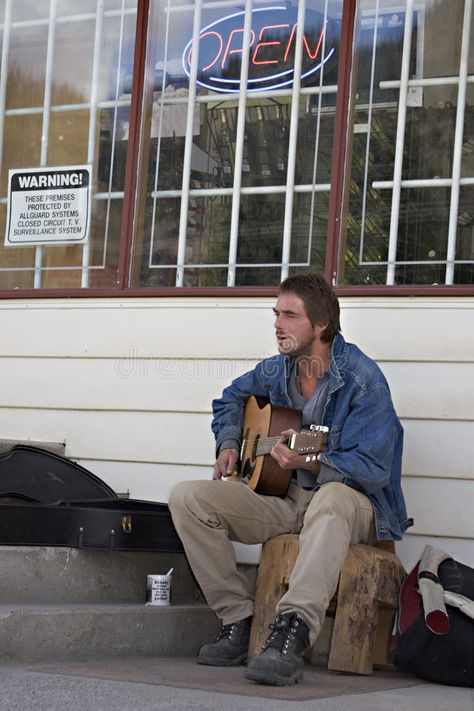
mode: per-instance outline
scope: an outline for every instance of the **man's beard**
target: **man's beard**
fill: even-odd
[[[300,343],[296,339],[296,338],[290,335],[284,338],[284,343],[278,342],[278,349],[281,354],[293,357],[298,357],[302,355],[307,355],[314,341],[314,336],[312,336]]]

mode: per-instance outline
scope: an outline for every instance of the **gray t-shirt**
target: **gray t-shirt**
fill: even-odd
[[[298,377],[298,365],[295,359],[290,371],[288,385],[288,393],[291,401],[292,407],[301,411],[302,415],[302,429],[308,429],[311,424],[318,425],[322,424],[322,418],[329,391],[329,373],[326,371],[317,381],[316,389],[310,399],[306,399],[299,389],[297,381]],[[329,481],[342,481],[342,477],[338,470],[321,462],[319,475],[316,475],[309,471],[304,469],[298,469],[295,474],[296,483],[304,488],[311,489]]]

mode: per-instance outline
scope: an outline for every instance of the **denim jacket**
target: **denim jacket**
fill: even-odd
[[[413,522],[407,515],[401,484],[401,466],[403,443],[403,429],[394,409],[388,385],[380,368],[356,346],[349,343],[338,333],[333,342],[329,373],[329,392],[321,424],[330,427],[326,451],[320,457],[321,461],[338,470],[344,483],[368,496],[374,509],[377,538],[400,540],[404,532]],[[286,387],[291,363],[289,356],[277,355],[262,361],[252,370],[234,380],[212,404],[214,417],[212,423],[217,449],[225,440],[232,439],[240,442],[243,417],[243,405],[249,395],[267,397],[275,406],[292,407]]]

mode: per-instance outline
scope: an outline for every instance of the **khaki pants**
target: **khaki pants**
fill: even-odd
[[[349,546],[359,542],[371,544],[376,540],[372,506],[366,496],[341,483],[332,482],[325,484],[316,492],[304,490],[292,483],[286,498],[259,495],[240,482],[204,480],[178,484],[171,493],[169,505],[175,526],[184,546],[191,567],[210,606],[225,625],[253,615],[253,592],[249,587],[247,578],[237,568],[234,549],[230,541],[237,541],[247,544],[256,544],[283,533],[300,533],[300,551],[289,582],[289,588],[278,604],[276,613],[295,612],[306,622],[310,631],[310,643],[314,643],[323,623],[327,607],[336,590],[340,571]]]

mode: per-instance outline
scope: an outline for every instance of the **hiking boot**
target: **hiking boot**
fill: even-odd
[[[253,617],[248,617],[234,623],[223,625],[220,630],[214,643],[205,644],[199,651],[197,663],[216,666],[236,666],[245,664],[249,642],[251,621]]]
[[[309,631],[305,622],[294,613],[278,614],[270,628],[271,632],[259,655],[251,659],[245,672],[245,678],[264,684],[283,686],[299,682],[303,677],[302,669],[304,664],[302,656],[305,649],[309,647]]]

